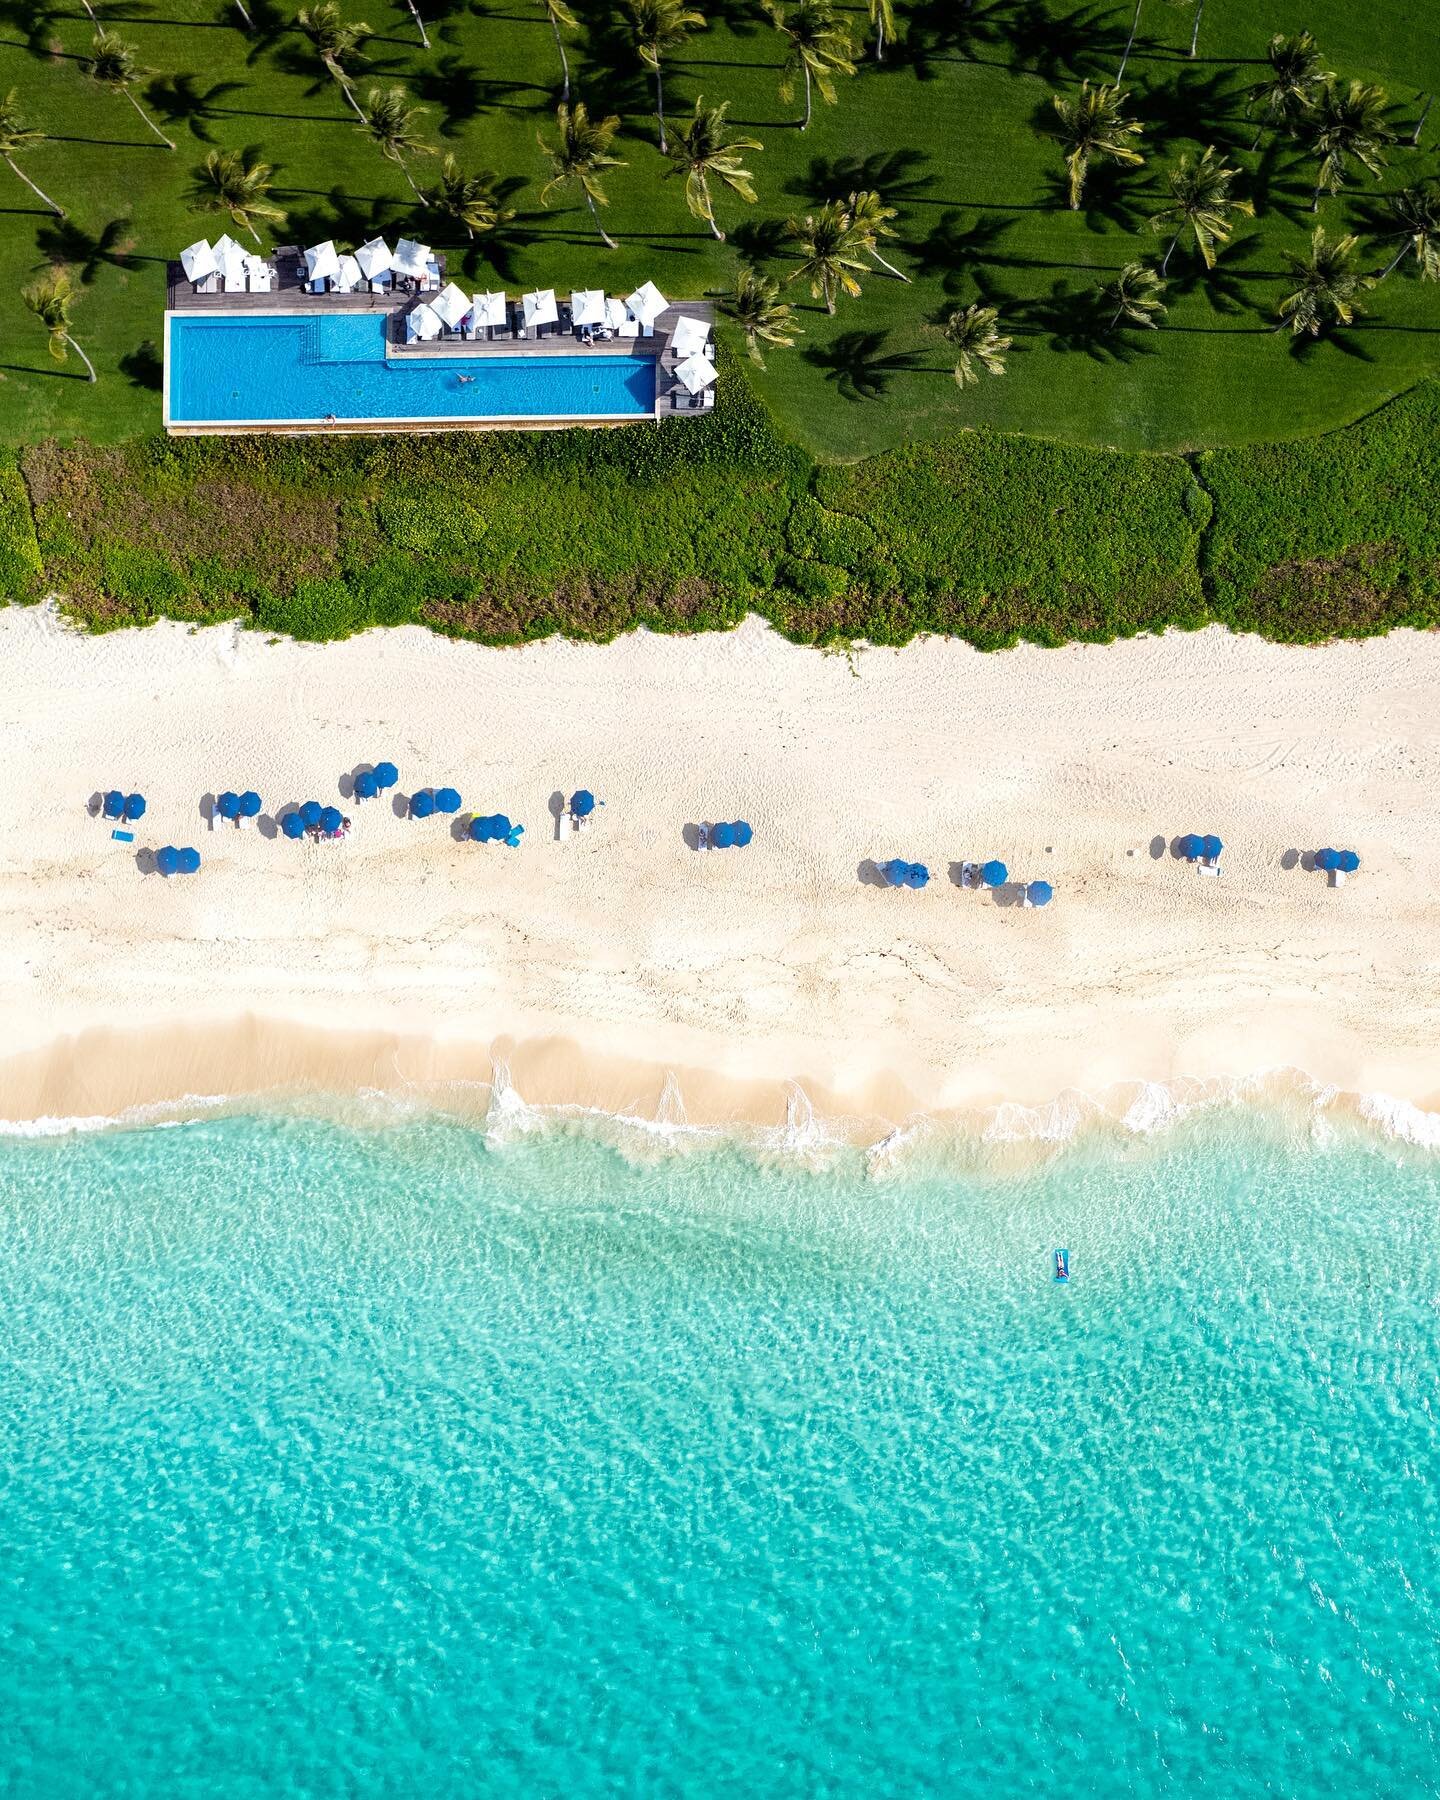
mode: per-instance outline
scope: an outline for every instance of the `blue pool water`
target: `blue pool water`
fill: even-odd
[[[384,357],[385,320],[379,315],[338,313],[333,315],[237,315],[226,317],[171,317],[168,326],[169,421],[173,423],[321,422],[331,416],[339,420],[434,420],[503,417],[607,417],[654,414],[655,370],[652,358],[578,352],[574,355],[457,357],[453,355]]]
[[[1075,1146],[1028,1173],[918,1165],[879,1178],[857,1160],[818,1174],[723,1147],[630,1162],[594,1139],[543,1133],[497,1148],[478,1130],[431,1117],[370,1128],[277,1116],[0,1145],[0,1545],[0,1789],[10,1796],[587,1795],[1434,1795],[1440,1785],[1440,1492],[1437,1163],[1378,1141],[1314,1148],[1237,1111],[1138,1145]],[[1071,1285],[1049,1279],[1054,1244],[1071,1248]]]

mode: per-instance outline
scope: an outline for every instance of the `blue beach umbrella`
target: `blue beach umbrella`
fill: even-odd
[[[232,821],[240,817],[240,803],[239,796],[230,790],[219,795],[215,803],[216,810],[222,818]]]
[[[577,790],[571,798],[571,812],[578,818],[588,817],[593,812],[596,803],[593,793],[588,790]]]
[[[1202,840],[1204,856],[1208,859],[1218,858],[1223,849],[1223,844],[1219,837],[1212,834],[1206,834]]]
[[[360,773],[354,778],[354,792],[356,797],[361,800],[375,798],[380,790],[375,771],[367,770]]]
[[[313,829],[319,825],[323,810],[321,803],[317,800],[311,799],[303,803],[298,810],[305,827]]]
[[[382,791],[395,785],[398,780],[398,772],[395,765],[389,762],[381,762],[375,766],[373,773],[378,789]]]
[[[881,866],[881,872],[889,886],[896,887],[903,885],[909,865],[901,859],[891,859]]]
[[[734,824],[726,823],[718,823],[713,826],[710,835],[711,844],[715,847],[722,848],[734,847],[735,841]]]
[[[103,797],[103,816],[108,819],[118,820],[123,816],[125,807],[125,796],[118,791],[113,790],[105,793]]]
[[[239,796],[239,808],[241,817],[252,818],[258,816],[261,810],[262,803],[260,795],[252,790],[248,790]]]
[[[511,836],[514,829],[511,821],[505,814],[492,815],[490,822],[494,839],[498,841],[505,840]]]
[[[904,879],[905,885],[909,888],[918,890],[926,886],[930,878],[929,871],[924,865],[916,864],[909,864]]]
[[[1332,848],[1322,848],[1317,852],[1314,859],[1316,867],[1323,871],[1332,871],[1338,867],[1338,853]]]
[[[124,816],[127,821],[137,821],[144,816],[146,809],[146,803],[142,794],[132,793],[125,798],[124,805]]]
[[[290,840],[299,840],[304,837],[306,829],[306,823],[301,811],[296,810],[284,815],[280,822],[283,834]]]
[[[1358,854],[1352,850],[1346,850],[1339,853],[1338,867],[1341,872],[1350,873],[1356,872],[1361,864]]]
[[[1050,884],[1042,880],[1029,882],[1026,892],[1027,898],[1032,906],[1044,906],[1051,900],[1053,891]]]
[[[753,831],[751,826],[747,821],[741,820],[734,823],[735,843],[737,847],[745,847],[751,843],[753,836]]]
[[[422,819],[430,817],[436,810],[435,796],[427,789],[410,796],[409,807],[410,817]]]
[[[337,832],[343,823],[343,816],[337,808],[331,806],[323,809],[320,820],[320,827],[327,835]]]
[[[477,842],[490,842],[490,820],[486,817],[476,816],[471,819],[468,828],[468,834],[471,840]]]
[[[986,861],[981,870],[981,878],[984,885],[993,889],[1005,885],[1008,880],[1008,870],[1005,864],[997,860]]]
[[[201,859],[199,851],[191,846],[178,850],[178,873],[190,875],[197,873],[201,866]]]
[[[443,787],[436,791],[434,797],[436,806],[439,811],[446,814],[454,814],[460,810],[462,802],[459,792],[451,787]]]
[[[1203,855],[1203,839],[1196,834],[1192,833],[1183,836],[1180,841],[1181,854],[1189,860],[1193,860]]]
[[[179,871],[180,863],[180,854],[173,846],[166,846],[157,851],[155,860],[157,869],[163,876],[170,877]]]

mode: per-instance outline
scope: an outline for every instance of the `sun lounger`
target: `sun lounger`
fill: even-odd
[[[328,282],[324,277],[317,280],[310,280],[307,285],[307,291],[313,295],[325,295],[328,291]]]
[[[111,833],[111,838],[116,841],[127,843],[134,843],[134,832],[116,828]]]
[[[962,889],[975,889],[981,886],[979,865],[971,861],[962,861],[960,868],[960,885]]]
[[[1339,869],[1333,869],[1328,872],[1328,879],[1330,887],[1337,888],[1343,885],[1346,879],[1346,872]]]
[[[1202,858],[1197,860],[1194,865],[1201,874],[1211,877],[1218,877],[1219,871],[1219,858],[1211,859]]]
[[[710,839],[710,824],[702,823],[697,826],[697,848],[702,851],[707,851],[711,848]]]

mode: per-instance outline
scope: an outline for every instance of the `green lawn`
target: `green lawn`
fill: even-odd
[[[1406,122],[1440,80],[1434,1],[1208,0],[1197,62],[1185,60],[1192,14],[1148,0],[1129,77],[1152,157],[1135,175],[1095,182],[1093,209],[1072,215],[1058,201],[1058,147],[1034,128],[1053,90],[1114,69],[1130,9],[1060,0],[900,0],[903,41],[885,67],[868,63],[803,135],[776,96],[777,37],[748,0],[722,0],[669,81],[672,114],[703,92],[759,137],[757,207],[721,204],[733,241],[719,246],[689,213],[655,146],[649,82],[615,37],[609,0],[578,6],[587,26],[573,52],[577,94],[626,118],[607,222],[622,247],[606,253],[582,210],[537,205],[545,168],[534,138],[552,109],[558,75],[553,42],[535,0],[422,1],[434,47],[423,52],[405,9],[367,0],[343,0],[347,15],[374,25],[374,75],[405,84],[428,109],[433,142],[517,182],[515,219],[497,242],[447,246],[476,281],[627,289],[648,275],[676,297],[726,286],[741,254],[782,275],[788,261],[776,227],[790,213],[863,182],[901,208],[898,263],[916,276],[908,286],[878,271],[832,321],[797,286],[805,337],[753,378],[785,432],[822,457],[854,458],[974,424],[1106,447],[1182,449],[1308,436],[1358,418],[1440,366],[1440,292],[1398,272],[1373,297],[1367,322],[1300,354],[1270,330],[1285,250],[1302,244],[1310,227],[1306,173],[1287,148],[1239,155],[1260,214],[1206,279],[1177,251],[1167,328],[1096,344],[1075,331],[1074,295],[1156,241],[1141,230],[1163,167],[1188,145],[1248,146],[1252,134],[1237,97],[1272,31],[1310,27],[1337,71],[1382,81]],[[288,9],[259,2],[253,38],[223,0],[111,0],[99,8],[153,71],[142,92],[180,148],[166,152],[122,99],[92,88],[79,66],[92,30],[79,5],[0,4],[0,92],[13,85],[50,141],[23,156],[23,166],[72,211],[61,226],[0,166],[0,435],[11,442],[77,435],[110,442],[155,430],[164,262],[192,237],[222,227],[186,208],[186,188],[208,145],[255,146],[277,166],[288,241],[426,228],[400,175],[361,139],[336,88],[314,70]],[[1000,306],[1017,339],[1008,375],[961,395],[932,321],[982,294]],[[101,369],[97,388],[50,362],[41,336],[17,290],[50,260],[68,261],[82,288],[74,329]],[[1440,113],[1433,115],[1427,148],[1398,157],[1383,187],[1435,170]],[[1360,218],[1369,178],[1321,210],[1329,225]]]

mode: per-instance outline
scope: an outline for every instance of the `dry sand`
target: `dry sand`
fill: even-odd
[[[1415,635],[1296,651],[1222,633],[986,656],[943,640],[845,657],[791,647],[754,620],[729,636],[487,650],[404,629],[319,648],[176,624],[87,640],[46,610],[0,613],[4,778],[0,826],[0,1117],[109,1115],[138,1103],[278,1088],[430,1087],[486,1082],[500,1054],[526,1097],[653,1112],[682,1105],[690,1120],[778,1117],[790,1083],[869,1129],[914,1113],[1048,1099],[1063,1089],[1297,1067],[1322,1082],[1432,1105],[1440,1091],[1440,639]],[[519,850],[455,841],[453,820],[407,821],[386,800],[359,805],[346,843],[296,845],[260,829],[207,828],[200,801],[221,788],[255,786],[271,810],[313,796],[330,803],[354,766],[387,757],[400,765],[401,789],[453,783],[473,811],[505,811],[528,828]],[[993,856],[1056,889],[1048,909],[1026,910],[954,886],[951,864]],[[149,797],[134,849],[114,843],[87,803],[111,785]],[[586,834],[557,843],[550,796],[586,784],[607,802]],[[738,816],[756,827],[749,850],[701,855],[687,846],[686,825]],[[1359,850],[1364,867],[1338,892],[1293,861],[1325,843]],[[1189,829],[1223,836],[1223,873],[1212,881],[1162,847]],[[923,893],[872,886],[868,863],[897,855],[929,864],[934,879]],[[135,852],[194,843],[205,865],[192,879],[142,874]]]

